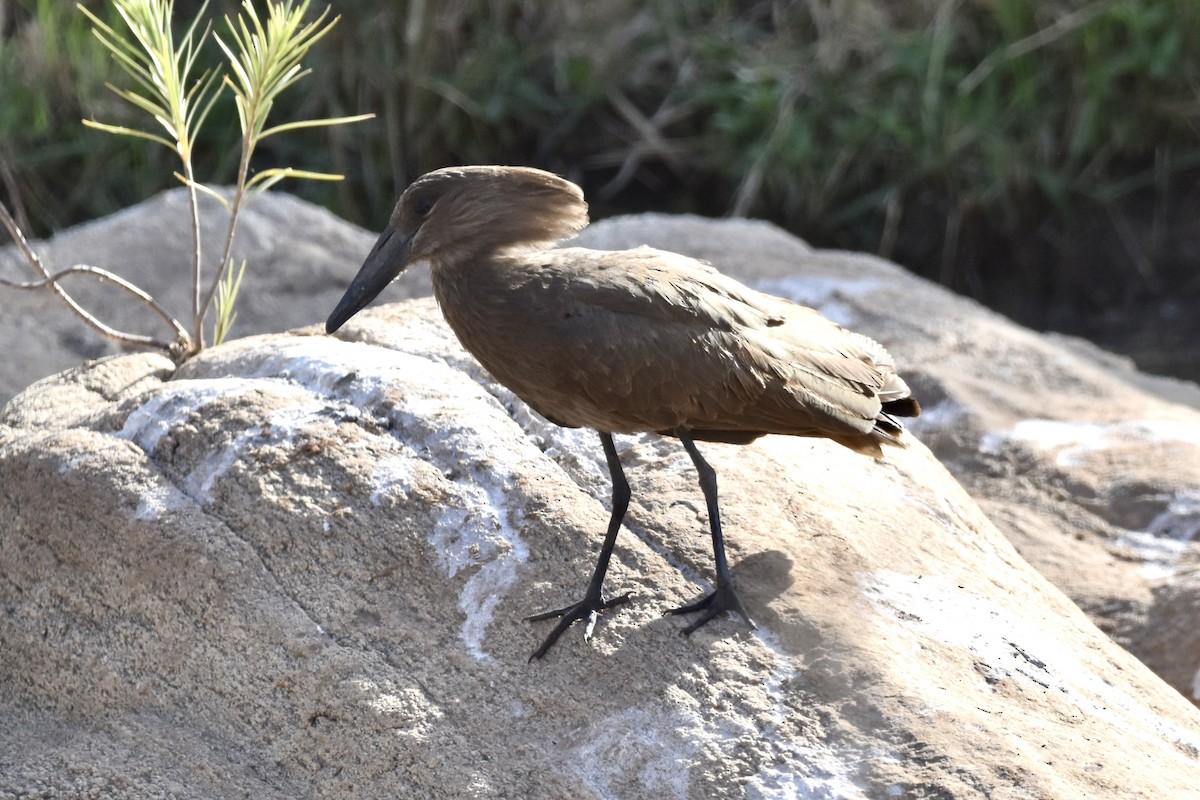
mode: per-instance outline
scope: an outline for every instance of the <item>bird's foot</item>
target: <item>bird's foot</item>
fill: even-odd
[[[586,596],[579,602],[563,608],[531,615],[524,618],[525,621],[539,621],[557,617],[561,618],[540,646],[530,656],[530,661],[542,658],[564,631],[577,621],[587,619],[583,638],[590,643],[599,612],[630,602],[632,594],[628,593],[605,601],[598,593],[594,596]]]
[[[670,610],[667,614],[684,614],[705,611],[701,617],[681,631],[682,635],[688,636],[709,622],[722,612],[729,611],[740,615],[752,629],[758,628],[745,610],[734,588],[732,583],[719,584],[716,590],[695,603]]]

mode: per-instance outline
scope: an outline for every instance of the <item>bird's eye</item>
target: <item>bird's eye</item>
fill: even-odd
[[[431,199],[422,198],[415,201],[413,207],[413,213],[419,217],[425,217],[430,213],[434,205],[434,201]]]

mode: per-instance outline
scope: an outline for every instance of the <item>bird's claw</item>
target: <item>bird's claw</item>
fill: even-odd
[[[584,634],[585,642],[591,640],[599,613],[605,610],[627,603],[632,598],[632,593],[627,593],[604,601],[601,596],[587,597],[571,606],[527,616],[523,620],[533,622],[557,617],[561,618],[540,646],[531,654],[529,661],[542,658],[563,632],[577,621],[586,619]]]
[[[687,636],[694,632],[712,620],[719,614],[726,611],[736,613],[744,619],[751,629],[757,629],[756,625],[747,613],[731,582],[718,585],[717,589],[697,602],[667,611],[666,614],[684,614],[704,611],[703,615],[697,620],[683,629],[680,634]]]

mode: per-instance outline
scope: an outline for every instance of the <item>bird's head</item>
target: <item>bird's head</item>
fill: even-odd
[[[412,262],[428,261],[435,271],[440,264],[485,257],[505,250],[542,248],[573,235],[588,224],[587,209],[580,187],[551,173],[527,167],[472,166],[446,168],[427,173],[412,183],[400,197],[388,223],[325,326],[331,334],[373,299]]]

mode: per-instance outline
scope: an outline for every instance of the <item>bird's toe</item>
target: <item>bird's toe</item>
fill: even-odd
[[[702,616],[681,631],[682,635],[688,636],[723,612],[732,612],[742,617],[752,630],[758,627],[749,616],[744,607],[732,584],[720,584],[716,590],[694,603],[670,610],[666,613],[674,615],[703,612]]]
[[[569,606],[528,616],[523,619],[530,622],[556,618],[561,618],[543,642],[531,655],[529,661],[543,657],[566,629],[579,620],[586,620],[584,635],[585,641],[590,641],[600,612],[627,603],[632,597],[631,592],[606,600],[598,595],[594,597],[587,596],[582,600]]]

